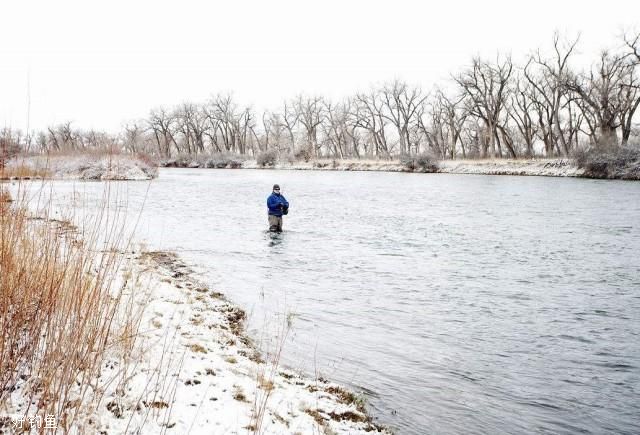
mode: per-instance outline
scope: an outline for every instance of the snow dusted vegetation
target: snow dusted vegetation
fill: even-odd
[[[157,177],[157,167],[151,162],[137,156],[125,154],[83,153],[84,154],[23,156],[19,156],[9,161],[5,169],[7,178],[44,178],[90,180],[148,180]]]
[[[210,434],[251,433],[275,434],[290,433],[337,433],[352,434],[378,432],[387,433],[386,429],[375,424],[365,412],[363,399],[340,386],[321,379],[312,379],[278,366],[279,345],[262,355],[243,331],[244,312],[229,302],[222,294],[207,287],[195,279],[191,270],[175,255],[161,251],[136,255],[132,269],[121,278],[136,276],[135,285],[128,284],[131,292],[138,292],[137,303],[145,309],[141,313],[138,342],[133,353],[124,357],[116,353],[106,358],[99,381],[100,388],[104,388],[104,395],[93,414],[82,419],[81,431],[113,434],[134,433],[155,434],[170,429],[170,433]],[[283,324],[282,334],[286,334],[288,326]]]
[[[112,287],[113,294],[128,300],[114,320],[119,330],[130,330],[135,336],[128,337],[133,343],[110,346],[102,357],[102,364],[95,379],[85,379],[83,385],[92,384],[90,390],[78,386],[67,394],[64,410],[73,414],[72,420],[55,414],[54,424],[61,430],[64,419],[73,423],[64,431],[86,434],[148,434],[167,433],[218,434],[249,433],[273,434],[294,433],[333,433],[340,434],[389,433],[387,429],[375,424],[365,411],[363,398],[325,379],[313,379],[278,366],[280,347],[262,355],[243,331],[244,311],[233,305],[219,292],[209,289],[193,277],[193,273],[174,253],[152,252],[127,256]],[[13,419],[0,422],[0,427],[10,428],[18,422],[23,429],[31,429],[29,420],[21,417],[25,412],[29,415],[29,402],[38,398],[33,392],[33,382],[26,378],[14,387],[9,401],[11,408],[1,410]],[[283,325],[285,335],[289,326]]]
[[[510,175],[540,176],[579,177],[583,175],[584,170],[578,167],[574,159],[564,158],[547,159],[543,158],[533,159],[484,159],[434,160],[432,165],[421,164],[419,156],[413,161],[388,160],[374,159],[316,159],[308,161],[287,161],[279,160],[270,165],[261,165],[254,159],[241,159],[237,157],[225,165],[223,159],[219,165],[209,164],[207,159],[179,160],[168,160],[161,162],[163,166],[176,166],[193,168],[262,169],[360,171],[448,173],[457,174]]]
[[[439,172],[444,173],[471,174],[498,175],[552,176],[559,177],[578,177],[582,175],[584,171],[578,167],[574,160],[570,159],[503,159],[499,160],[491,159],[482,159],[480,160],[448,160],[440,162],[440,168]]]

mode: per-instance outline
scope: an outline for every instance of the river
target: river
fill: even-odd
[[[402,434],[443,433],[640,433],[640,183],[559,178],[390,173],[241,170],[161,169],[160,178],[150,183],[115,183],[130,212],[142,210],[135,238],[153,249],[174,250],[196,267],[210,286],[219,290],[250,313],[249,331],[264,347],[286,313],[293,315],[293,325],[284,347],[283,364],[350,385],[364,393],[375,418]],[[292,208],[284,223],[285,233],[274,237],[267,233],[266,200],[273,183],[279,183]],[[103,183],[54,182],[55,199],[62,204],[101,196]]]

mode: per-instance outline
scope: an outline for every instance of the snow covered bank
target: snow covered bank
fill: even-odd
[[[501,175],[547,176],[562,177],[581,177],[584,171],[578,167],[574,160],[569,159],[484,159],[482,160],[448,160],[439,162],[440,167],[439,172],[443,173],[466,174]]]
[[[391,160],[342,160],[320,159],[307,162],[302,161],[292,162],[279,162],[272,166],[262,167],[254,160],[243,161],[242,168],[249,169],[278,169],[301,170],[309,170],[350,171],[371,171],[394,172],[412,172],[399,162]],[[414,172],[424,172],[419,169]]]
[[[632,149],[626,151],[622,149],[615,153],[590,156],[579,164],[577,160],[572,158],[495,159],[435,160],[427,155],[416,156],[408,159],[392,160],[357,159],[314,159],[309,161],[279,160],[272,164],[262,165],[255,159],[240,155],[219,153],[213,156],[204,155],[193,157],[185,156],[161,161],[159,166],[166,167],[232,169],[269,169],[331,171],[365,171],[462,174],[493,175],[573,177],[608,179],[640,180],[640,158],[638,152]]]
[[[140,329],[147,332],[145,338],[147,354],[132,377],[132,388],[123,396],[106,399],[106,403],[116,403],[117,412],[103,412],[102,425],[110,433],[122,433],[131,417],[140,426],[142,414],[137,411],[142,401],[156,405],[162,415],[160,419],[147,421],[142,433],[156,433],[165,427],[174,433],[348,433],[383,432],[365,413],[361,398],[339,386],[326,381],[307,378],[277,367],[277,355],[260,355],[243,331],[244,312],[232,304],[221,294],[206,287],[194,277],[194,272],[173,254],[156,252],[143,254],[138,261],[148,276],[151,294]],[[167,375],[165,389],[145,395],[145,388],[152,370]]]
[[[434,171],[420,168],[413,170],[407,168],[407,166],[397,161],[373,160],[320,160],[307,162],[279,163],[275,165],[273,169],[318,170],[369,171],[402,172],[432,172],[462,174],[509,175],[573,177],[581,176],[584,170],[578,168],[573,160],[567,159],[487,159],[483,160],[446,160],[438,162],[438,169]],[[261,168],[253,161],[248,161],[243,163],[242,167],[256,169]]]
[[[3,177],[11,179],[16,178],[28,179],[33,178],[43,178],[89,180],[147,180],[157,177],[157,167],[151,163],[133,155],[121,154],[69,154],[71,155],[35,156],[19,156],[7,162]]]
[[[582,176],[584,171],[576,166],[575,160],[569,159],[494,159],[472,160],[444,160],[437,163],[437,169],[419,167],[411,170],[407,165],[395,160],[361,160],[355,159],[345,160],[319,159],[306,162],[301,161],[291,162],[278,162],[272,166],[261,166],[254,160],[246,160],[239,162],[234,162],[233,166],[206,166],[215,167],[253,169],[323,170],[338,171],[372,171],[395,172],[431,172],[463,174],[512,175],[575,177]],[[196,162],[180,165],[173,161],[168,166],[178,166],[195,168],[203,167]]]
[[[278,366],[279,351],[261,355],[243,330],[244,312],[232,304],[220,293],[208,288],[196,279],[193,271],[174,254],[162,252],[150,252],[141,254],[126,254],[128,260],[116,285],[125,297],[132,296],[140,310],[134,349],[124,354],[115,347],[106,355],[98,378],[83,380],[93,385],[91,394],[73,399],[79,415],[75,419],[69,433],[96,434],[149,434],[166,433],[218,434],[249,433],[272,434],[344,434],[389,433],[366,414],[363,398],[338,385],[322,379],[312,379]],[[0,414],[15,416],[25,412],[20,395],[21,390],[17,388],[12,397],[13,409],[0,409]],[[5,428],[12,424],[7,419]]]
[[[174,254],[162,252],[126,254],[118,281],[114,285],[120,297],[133,298],[133,304],[126,304],[128,315],[115,317],[136,321],[130,325],[118,325],[118,329],[129,327],[135,337],[122,336],[122,340],[131,339],[136,343],[131,347],[114,345],[102,358],[103,363],[96,378],[81,380],[92,385],[85,393],[71,393],[64,401],[65,412],[74,412],[73,424],[64,431],[81,434],[248,434],[358,434],[391,432],[374,422],[366,412],[364,399],[341,386],[322,379],[313,379],[278,366],[279,349],[261,355],[243,329],[244,311],[230,303],[221,293],[208,288],[196,279],[193,271]],[[14,390],[7,406],[0,407],[0,433],[11,433],[18,421],[22,429],[29,429],[29,406],[26,394],[32,386],[26,381]],[[60,429],[64,424],[65,416],[51,415],[51,419]]]

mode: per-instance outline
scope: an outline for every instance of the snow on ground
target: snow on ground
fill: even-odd
[[[582,172],[571,159],[486,159],[484,160],[446,160],[438,161],[439,168],[437,172],[444,173],[469,174],[500,175],[561,176],[579,176]],[[406,166],[396,161],[374,160],[319,160],[310,162],[280,163],[276,164],[275,169],[318,170],[372,171],[401,172],[410,172]],[[243,162],[243,168],[260,168],[254,161]],[[420,168],[413,172],[421,172]]]
[[[244,311],[232,304],[220,293],[208,288],[196,279],[194,272],[174,254],[162,252],[148,252],[141,254],[126,254],[111,288],[112,296],[120,295],[125,301],[114,321],[116,331],[128,331],[123,326],[139,324],[137,337],[132,347],[120,342],[127,334],[120,335],[110,344],[97,373],[75,385],[63,401],[62,408],[76,414],[67,433],[111,435],[130,434],[343,434],[391,433],[377,424],[366,414],[363,398],[340,386],[322,379],[313,379],[277,366],[277,348],[268,354],[260,354],[243,330]],[[20,433],[12,429],[15,419],[30,415],[29,393],[37,383],[25,377],[13,390],[9,399],[0,410],[0,433]],[[58,433],[62,433],[62,416],[54,415]]]
[[[137,361],[129,361],[126,376],[116,375],[124,370],[116,357],[105,362],[101,378],[127,378],[126,384],[110,386],[91,420],[81,431],[108,434],[138,433],[147,434],[167,433],[184,434],[237,434],[250,433],[273,434],[366,433],[387,431],[375,424],[365,412],[361,398],[338,385],[322,380],[307,378],[273,364],[275,357],[259,353],[243,331],[244,312],[225,299],[223,295],[206,287],[195,279],[192,271],[172,253],[154,252],[140,255],[136,260],[142,286],[138,297],[146,304],[140,328],[141,334]]]
[[[444,173],[471,174],[498,175],[517,175],[540,176],[575,177],[580,176],[584,171],[577,166],[574,160],[566,159],[484,159],[482,160],[447,160],[439,162],[440,169],[439,172]]]
[[[18,173],[23,172],[28,176],[29,172],[33,172],[36,178],[45,178],[91,180],[147,180],[157,177],[157,167],[134,156],[125,154],[96,154],[86,153],[80,154],[41,156],[20,156],[7,162],[7,169],[10,173],[12,169]]]
[[[398,161],[354,159],[337,160],[327,159],[319,159],[307,162],[299,161],[290,163],[286,162],[278,162],[272,167],[262,167],[254,160],[249,160],[242,163],[242,169],[279,169],[302,170],[324,170],[347,171],[372,171],[395,172],[408,172],[407,168]]]
[[[554,176],[565,177],[574,177],[581,176],[584,171],[576,166],[575,160],[569,159],[488,159],[468,160],[442,160],[437,163],[439,168],[436,172],[444,173],[467,174],[502,175]],[[308,162],[300,161],[289,162],[279,161],[273,166],[262,167],[254,160],[246,160],[234,167],[245,169],[278,169],[301,170],[356,171],[409,172],[426,172],[421,168],[411,171],[404,165],[396,160],[348,159],[315,159]],[[187,167],[202,167],[194,162]]]

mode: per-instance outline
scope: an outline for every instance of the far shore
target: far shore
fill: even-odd
[[[597,160],[581,166],[575,158],[483,159],[444,160],[423,162],[418,159],[413,161],[362,159],[336,159],[322,158],[305,161],[292,161],[280,160],[261,165],[257,160],[235,155],[183,157],[165,159],[157,163],[147,157],[128,154],[79,154],[64,156],[19,156],[9,161],[4,169],[0,170],[0,180],[31,179],[102,180],[149,180],[158,177],[158,167],[177,168],[238,169],[333,171],[365,171],[388,172],[528,176],[571,177],[605,179],[640,180],[640,162],[637,158],[624,161],[608,160]]]
[[[39,179],[100,181],[113,180],[119,180],[138,181],[149,180],[157,177],[158,170],[155,164],[139,156],[130,154],[98,153],[83,153],[75,154],[17,156],[8,161],[5,167],[0,169],[0,180],[20,180]]]
[[[567,159],[542,159],[522,160],[485,159],[481,160],[449,160],[439,161],[437,169],[421,168],[410,169],[399,161],[369,160],[319,160],[311,162],[298,162],[293,164],[281,163],[275,165],[273,169],[312,170],[363,171],[399,172],[412,173],[440,173],[463,174],[496,175],[515,175],[573,177],[581,176],[583,171],[572,161]],[[248,161],[242,168],[262,168],[253,161]]]
[[[204,168],[294,170],[333,171],[366,171],[420,173],[436,173],[492,175],[531,176],[566,177],[640,180],[640,167],[636,166],[606,171],[592,172],[580,167],[574,159],[564,158],[533,158],[531,159],[482,159],[442,160],[437,162],[437,167],[419,167],[411,168],[397,160],[318,159],[307,161],[283,162],[279,161],[272,165],[259,165],[256,160],[247,160],[223,162],[211,165],[196,161],[187,161],[176,159],[169,159],[161,162],[161,167]]]

